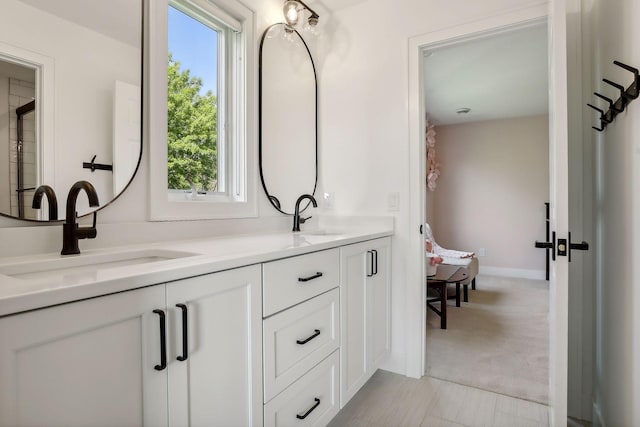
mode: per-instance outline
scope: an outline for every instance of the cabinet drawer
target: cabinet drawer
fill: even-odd
[[[264,421],[265,427],[299,426],[326,426],[339,411],[339,350],[336,351],[264,406]]]
[[[263,264],[263,316],[266,317],[293,305],[311,298],[339,285],[339,249],[333,249],[271,262]]]
[[[264,374],[265,402],[267,402],[339,347],[339,290],[335,289],[278,314],[264,321],[263,325],[264,341]]]

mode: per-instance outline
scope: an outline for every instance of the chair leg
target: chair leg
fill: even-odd
[[[474,277],[472,281],[472,290],[476,290],[476,278]]]
[[[460,307],[460,281],[456,282],[456,307]]]

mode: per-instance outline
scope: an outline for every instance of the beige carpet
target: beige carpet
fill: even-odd
[[[462,302],[460,308],[455,307],[455,300],[448,300],[448,329],[440,330],[440,318],[433,312],[427,309],[427,375],[450,381],[548,405],[548,303],[549,299],[548,282],[544,281],[487,276],[477,276],[477,291],[469,290],[469,303]]]

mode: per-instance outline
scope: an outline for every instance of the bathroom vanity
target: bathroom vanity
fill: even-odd
[[[326,425],[375,371],[390,349],[390,228],[376,227],[367,230],[332,232],[323,231],[215,238],[85,252],[80,257],[38,256],[0,260],[0,426],[43,425],[187,425],[232,426]]]

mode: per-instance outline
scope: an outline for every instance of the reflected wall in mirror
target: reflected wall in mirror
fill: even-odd
[[[43,200],[41,209],[32,209],[33,194],[38,186],[46,184],[55,190],[60,213],[64,213],[67,193],[75,181],[87,180],[96,187],[102,208],[124,191],[135,175],[141,155],[142,0],[115,0],[107,2],[88,2],[84,0],[3,0],[0,22],[0,214],[22,219],[49,220],[48,203]],[[92,212],[85,197],[78,198],[78,216]],[[23,107],[33,101],[33,110]]]
[[[314,194],[317,182],[317,84],[315,67],[308,46],[297,31],[287,29],[285,24],[274,24],[267,29],[261,39],[260,54],[260,170],[263,187],[272,205],[282,213],[293,214],[297,198],[303,194]]]

